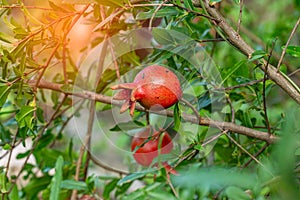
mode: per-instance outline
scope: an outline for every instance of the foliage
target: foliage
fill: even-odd
[[[0,0],[0,143],[1,147],[0,188],[2,199],[74,199],[89,196],[96,199],[293,199],[299,198],[300,146],[299,105],[295,100],[299,95],[299,57],[300,53],[299,30],[295,25],[299,16],[300,4],[298,0],[278,1],[209,1],[211,9],[216,9],[239,34],[254,50],[250,57],[245,57],[242,50],[235,45],[220,25],[220,21],[212,17],[202,1],[182,1],[94,0],[34,1],[30,4],[24,1]],[[148,116],[140,106],[131,119],[127,113],[118,114],[120,102],[112,100],[113,92],[109,87],[119,82],[131,82],[138,71],[149,64],[159,64],[168,67],[178,75],[184,92],[183,100],[169,109],[167,113],[152,113]],[[164,168],[137,166],[130,151],[130,138],[150,123],[157,128],[168,129],[174,140],[175,147],[171,154],[158,156],[156,162],[168,161],[180,173],[176,176],[168,174]],[[279,68],[279,73],[298,92],[294,97],[262,70],[265,62]],[[13,162],[20,162],[16,170]]]

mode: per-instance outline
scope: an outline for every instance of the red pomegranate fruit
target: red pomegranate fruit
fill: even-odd
[[[129,108],[130,110],[130,114],[133,115],[136,103],[139,102],[144,108],[149,109],[161,110],[170,107],[176,103],[181,99],[182,95],[182,91],[178,77],[169,69],[158,65],[152,65],[145,68],[138,73],[134,79],[133,83],[124,83],[116,85],[111,87],[112,90],[123,89],[112,97],[117,100],[125,100],[125,102],[122,106],[120,111],[121,113],[125,111]]]
[[[152,134],[151,135],[151,130],[152,129],[148,128],[136,134],[132,140],[131,145],[131,151],[134,152],[133,156],[137,163],[144,166],[150,166],[155,158],[162,154],[166,154],[170,153],[173,148],[173,144],[172,139],[168,133],[169,132],[164,132],[156,131]],[[167,172],[169,172],[173,174],[177,174],[177,172],[166,162],[161,163],[161,165],[165,168]],[[159,164],[155,164],[156,167]]]

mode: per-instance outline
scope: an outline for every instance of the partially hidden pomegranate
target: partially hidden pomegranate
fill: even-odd
[[[168,133],[168,132],[155,131],[154,130],[152,135],[151,133],[151,128],[148,128],[136,134],[133,138],[131,144],[131,151],[134,152],[133,156],[137,163],[144,166],[150,166],[155,158],[162,154],[166,154],[170,153],[173,148],[173,144],[172,139]],[[167,172],[169,172],[173,174],[177,174],[177,172],[166,162],[162,162],[161,165],[165,168]],[[156,162],[155,166],[159,166]]]
[[[182,95],[182,90],[178,78],[170,69],[157,65],[152,65],[145,68],[138,73],[134,79],[133,83],[124,83],[116,85],[111,87],[112,90],[123,89],[112,97],[117,100],[125,100],[125,102],[122,106],[120,111],[121,113],[130,108],[130,114],[133,115],[136,103],[139,102],[144,108],[149,109],[159,110],[164,109],[170,107],[176,103],[181,99]]]

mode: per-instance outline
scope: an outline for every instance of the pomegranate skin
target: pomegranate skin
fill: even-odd
[[[131,145],[131,152],[135,151],[133,155],[134,158],[138,164],[145,166],[150,166],[152,163],[154,158],[161,154],[166,154],[170,153],[173,148],[173,144],[172,139],[168,133],[166,132],[160,133],[159,131],[154,133],[151,137],[150,134],[150,130],[149,128],[140,132],[136,135],[134,137],[132,140]]]
[[[163,108],[167,108],[175,104],[181,98],[182,94],[180,83],[176,75],[170,70],[164,67],[157,65],[153,65],[147,67],[137,74],[134,80],[134,83],[138,83],[137,89],[132,91],[132,96],[131,100],[137,100],[144,107],[148,109],[156,105],[162,106]]]
[[[175,74],[170,70],[164,67],[157,65],[152,65],[145,68],[137,74],[133,82],[134,83],[125,83],[117,85],[111,87],[111,89],[124,89],[117,93],[114,97],[114,99],[121,100],[126,100],[120,111],[123,112],[129,108],[130,108],[130,113],[132,116],[135,106],[135,102],[139,102],[144,108],[149,109],[161,110],[170,107],[176,103],[181,99],[182,95],[182,91],[181,87],[180,82]]]

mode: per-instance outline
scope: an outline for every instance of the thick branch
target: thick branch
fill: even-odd
[[[187,114],[183,113],[181,118],[185,121],[190,122],[196,124],[217,128],[223,130],[227,130],[254,138],[265,141],[268,143],[273,143],[278,139],[273,135],[269,135],[268,133],[241,126],[233,123],[217,121],[203,117],[202,116],[200,122],[195,115]],[[61,84],[58,84],[41,80],[37,87],[43,89],[48,89],[83,98],[93,100],[107,104],[121,106],[123,102],[114,100],[111,97],[89,91],[83,90],[79,92],[72,92],[68,91],[68,92],[63,91]],[[173,111],[167,109],[167,113],[158,111],[150,111],[157,114],[166,115],[171,117],[175,116],[174,115]],[[142,107],[137,105],[135,110],[143,111],[147,111]],[[29,81],[29,85],[35,86],[36,81]]]
[[[254,49],[246,43],[234,29],[226,22],[225,18],[221,15],[219,11],[213,7],[210,6],[208,0],[203,0],[204,4],[206,10],[210,16],[216,19],[215,24],[216,22],[216,26],[220,27],[227,37],[226,38],[229,42],[241,52],[250,58],[252,54],[254,51]],[[263,60],[263,64],[259,66],[261,67],[260,68],[266,72],[269,78],[273,81],[279,86],[291,97],[299,104],[300,104],[300,91],[298,87],[286,76],[276,69],[273,65],[269,64],[268,64],[266,60]]]

